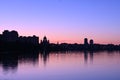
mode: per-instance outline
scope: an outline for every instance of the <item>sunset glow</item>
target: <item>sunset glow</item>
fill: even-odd
[[[65,43],[63,42],[70,43],[83,43],[84,38],[93,39],[95,43],[108,44],[120,44],[120,36],[119,38],[120,32],[120,1],[118,0],[70,0],[22,0],[0,0],[0,33],[1,33],[5,30],[14,30],[18,31],[19,35],[26,36],[30,36],[34,35],[39,36],[40,40],[46,35],[50,41],[51,42],[58,43],[56,42]]]

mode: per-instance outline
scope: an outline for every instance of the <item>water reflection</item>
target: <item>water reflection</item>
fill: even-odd
[[[79,59],[82,57],[80,57],[83,53],[84,62],[85,64],[89,64],[90,61],[90,64],[93,64],[94,59],[94,55],[93,51],[87,52],[89,51],[79,52],[58,52],[50,53],[46,51],[41,52],[40,53],[38,52],[0,52],[0,67],[2,67],[5,72],[13,70],[13,71],[17,71],[18,65],[21,64],[19,65],[23,64],[27,64],[28,63],[34,65],[32,66],[40,64],[39,63],[39,61],[40,59],[45,67],[49,60],[50,55],[51,56],[53,56],[53,58],[57,58],[57,59],[61,58],[63,60],[69,57],[73,57],[75,56],[72,55],[77,55],[74,57],[79,58]],[[113,55],[113,52],[106,52],[108,53],[112,55]],[[99,55],[99,53],[96,54]]]
[[[88,57],[88,52],[86,51],[84,51],[84,60],[87,65]]]
[[[45,67],[47,63],[47,61],[49,58],[49,52],[48,51],[44,51],[40,53],[41,58],[44,64]]]
[[[4,70],[3,71],[3,72],[0,72],[1,79],[3,80],[119,80],[120,78],[119,76],[120,72],[120,68],[119,70],[120,64],[120,52],[99,52],[86,51],[82,52],[42,52],[4,52],[0,52],[0,71]],[[11,74],[9,75],[4,74],[4,72]],[[11,76],[14,77],[14,79],[11,78]],[[14,73],[9,73],[10,72],[16,72]],[[117,78],[119,79],[116,79]]]
[[[89,60],[87,59],[90,58],[90,62],[92,65],[93,61],[93,55],[94,57],[93,51],[87,52],[88,51],[84,51],[84,58],[85,64],[87,64]]]
[[[4,53],[6,54],[1,54],[0,57],[0,63],[4,71],[6,72],[10,70],[12,70],[16,71],[18,66],[18,56],[16,55],[12,55],[12,56],[8,53]]]
[[[93,51],[90,51],[90,62],[93,63],[93,55],[94,57]]]
[[[39,56],[39,52],[31,52],[33,53],[29,52],[30,53],[26,52],[1,52],[0,55],[0,65],[3,69],[4,72],[13,71],[17,71],[18,65],[23,63],[26,64],[24,63],[29,63],[34,65],[38,63]]]

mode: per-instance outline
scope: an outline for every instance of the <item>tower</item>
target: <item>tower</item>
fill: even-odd
[[[88,45],[88,39],[86,37],[84,40],[84,45]]]
[[[41,40],[41,46],[43,50],[44,51],[48,50],[49,46],[49,39],[48,41],[46,35],[45,37],[44,35],[43,40]]]
[[[90,40],[90,45],[93,45],[94,43],[93,39]]]

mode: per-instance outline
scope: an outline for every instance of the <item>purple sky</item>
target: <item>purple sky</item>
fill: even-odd
[[[43,36],[46,35],[51,42],[62,42],[75,43],[73,42],[79,43],[83,43],[83,39],[86,37],[89,39],[94,39],[95,43],[109,43],[120,44],[120,36],[119,38],[120,32],[120,0],[0,0],[0,32],[1,34],[3,30],[9,29],[7,30],[16,30],[18,31],[20,35],[30,36],[35,35],[39,36],[41,40]]]

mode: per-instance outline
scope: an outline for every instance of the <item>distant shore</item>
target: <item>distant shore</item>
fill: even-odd
[[[87,38],[84,39],[84,44],[80,44],[74,43],[75,44],[62,43],[58,44],[60,43],[54,44],[56,43],[50,43],[50,42],[45,35],[43,38],[43,40],[41,40],[40,44],[39,41],[39,37],[35,36],[36,35],[25,37],[27,36],[19,36],[18,32],[13,30],[13,31],[4,30],[2,34],[0,34],[0,51],[14,50],[18,51],[16,50],[29,51],[33,50],[40,51],[94,51],[107,50],[109,51],[120,50],[120,45],[108,44],[95,44],[93,39],[90,39],[89,43]]]

